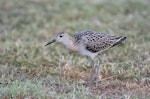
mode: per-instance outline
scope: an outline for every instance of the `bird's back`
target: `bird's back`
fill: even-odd
[[[79,44],[85,47],[85,49],[93,53],[97,53],[108,49],[109,48],[119,44],[120,43],[126,39],[126,37],[118,36],[112,36],[108,34],[94,31],[84,31],[80,32],[76,34],[73,35],[74,40],[74,44],[77,45]]]

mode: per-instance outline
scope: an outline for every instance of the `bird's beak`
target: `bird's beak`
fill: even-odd
[[[48,42],[45,46],[49,45],[50,44],[55,42],[56,40],[54,38],[53,40]]]

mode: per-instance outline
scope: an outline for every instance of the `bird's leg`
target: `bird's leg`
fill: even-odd
[[[95,66],[94,60],[92,58],[91,61],[91,65],[92,67],[90,75],[90,80],[88,86],[89,88],[90,86],[93,82],[94,81],[93,77]]]
[[[96,86],[98,86],[98,78],[100,70],[100,66],[101,60],[99,56],[97,56],[98,60],[98,62],[97,67],[95,71],[96,71],[96,77],[95,78],[96,82]]]
[[[101,60],[99,56],[97,56],[98,60],[98,65],[96,71],[97,76],[100,71],[100,66]]]

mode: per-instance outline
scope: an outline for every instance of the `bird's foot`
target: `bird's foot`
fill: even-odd
[[[96,84],[98,77],[94,76],[96,77],[92,77],[94,78],[90,80],[86,85],[86,87],[90,87],[94,84]]]

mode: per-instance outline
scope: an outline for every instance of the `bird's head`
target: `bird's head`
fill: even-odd
[[[68,34],[61,32],[62,33],[58,33],[53,40],[49,41],[45,46],[46,46],[55,42],[63,43],[64,45],[64,43],[69,41],[70,36]]]

